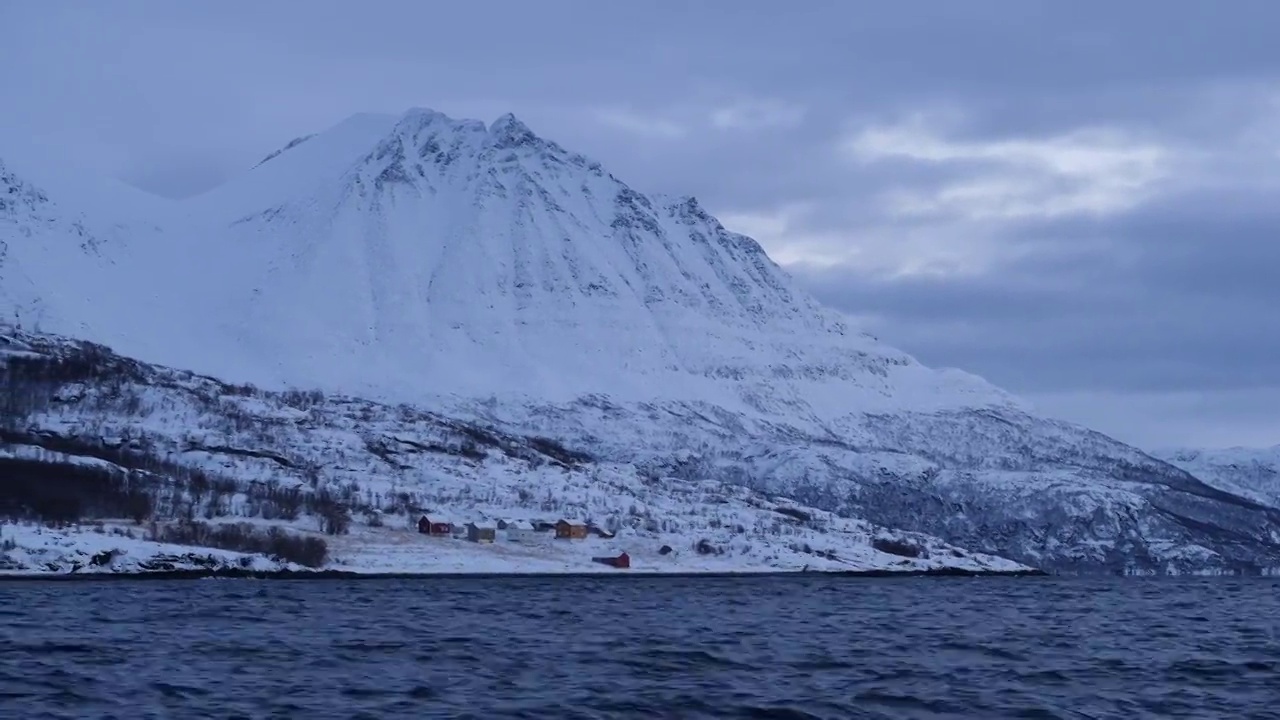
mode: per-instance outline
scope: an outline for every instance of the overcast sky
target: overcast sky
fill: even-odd
[[[0,0],[0,149],[18,143],[159,193],[181,197],[210,187],[288,141],[362,111],[399,112],[415,105],[487,120],[512,110],[538,133],[594,157],[639,190],[696,195],[731,228],[754,236],[821,299],[860,318],[867,329],[930,364],[963,367],[1025,396],[1044,410],[1146,446],[1280,444],[1280,45],[1280,4],[1273,0],[1080,2],[986,1],[897,3],[846,0],[638,2],[488,0],[484,2],[59,2]]]

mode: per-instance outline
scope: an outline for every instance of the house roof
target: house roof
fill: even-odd
[[[455,518],[446,514],[440,513],[424,513],[423,516],[427,518],[432,523],[448,523],[452,525],[458,525],[459,521]]]
[[[529,521],[525,520],[516,520],[512,521],[508,521],[507,526],[508,529],[524,530],[533,530],[534,528],[533,524]]]

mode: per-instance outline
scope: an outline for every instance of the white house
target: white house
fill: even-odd
[[[464,539],[468,537],[467,523],[456,518],[454,518],[452,524],[452,530],[451,535],[456,539]]]
[[[507,541],[521,543],[535,542],[543,535],[535,531],[532,524],[526,521],[519,521],[507,521],[505,531]]]

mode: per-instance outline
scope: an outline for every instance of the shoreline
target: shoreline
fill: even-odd
[[[822,575],[864,578],[975,577],[1050,577],[1049,573],[1039,570],[967,570],[956,568],[913,570],[847,570],[825,571],[774,570],[768,571],[686,571],[664,572],[637,571],[599,572],[492,572],[462,573],[388,572],[367,573],[343,570],[295,571],[291,570],[261,571],[226,568],[215,569],[166,570],[149,572],[41,573],[0,573],[0,582],[74,582],[152,580],[248,579],[259,580],[362,580],[471,579],[558,578],[585,579],[608,578],[730,578]]]

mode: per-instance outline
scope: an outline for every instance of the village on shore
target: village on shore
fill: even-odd
[[[525,544],[538,543],[550,540],[573,542],[584,540],[592,536],[608,540],[614,539],[617,534],[592,524],[560,519],[553,523],[548,521],[510,520],[457,522],[441,514],[424,515],[417,522],[417,532],[439,540],[463,540],[475,543],[497,543],[500,537],[503,542]],[[615,556],[592,557],[593,561],[619,569],[630,569],[630,555],[623,551]],[[671,548],[664,546],[659,554],[671,553]]]

